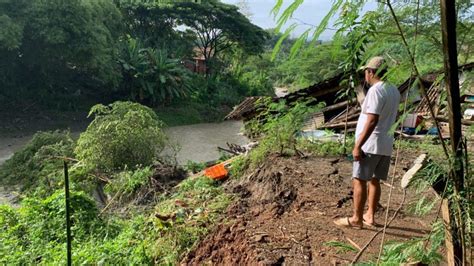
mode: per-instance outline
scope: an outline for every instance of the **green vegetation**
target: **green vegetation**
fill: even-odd
[[[115,59],[116,49],[115,44],[119,36],[121,16],[120,12],[111,1],[95,0],[80,1],[78,0],[68,1],[48,0],[44,1],[8,0],[0,3],[0,16],[2,20],[2,28],[0,39],[0,54],[2,59],[0,63],[0,80],[4,87],[1,99],[6,102],[11,101],[15,102],[30,99],[47,103],[56,107],[67,108],[86,86],[94,82],[98,85],[94,89],[99,89],[103,86],[117,84],[119,77],[116,72],[117,66]],[[58,101],[60,95],[68,95],[69,100],[65,102]]]
[[[127,166],[133,168],[139,165],[148,165],[152,164],[164,147],[166,141],[166,137],[162,130],[163,124],[158,118],[154,111],[137,103],[123,102],[116,102],[108,106],[97,105],[92,108],[89,115],[95,115],[95,117],[85,132],[81,134],[75,151],[77,158],[86,164],[97,169],[106,170],[122,169]]]
[[[158,50],[150,47],[146,48],[141,45],[136,39],[129,38],[124,45],[123,57],[120,59],[122,70],[124,80],[130,94],[131,99],[141,102],[143,102],[147,99],[150,103],[155,104],[159,102],[168,102],[174,98],[184,97],[188,95],[191,85],[191,74],[184,66],[180,65],[178,59],[169,58],[165,50]]]
[[[82,133],[76,145],[66,132],[41,132],[36,134],[31,142],[0,167],[0,181],[4,183],[24,185],[20,207],[0,206],[0,264],[62,264],[66,263],[65,199],[63,187],[63,160],[68,159],[70,167],[73,253],[74,261],[89,264],[153,264],[168,265],[178,263],[184,254],[214,226],[223,211],[231,201],[230,197],[218,183],[206,177],[200,177],[185,180],[175,187],[166,183],[175,184],[182,178],[182,171],[175,165],[157,164],[158,152],[168,144],[161,129],[163,125],[151,109],[136,103],[118,102],[106,106],[100,105],[92,107],[90,114],[95,116],[87,131]],[[97,204],[97,192],[107,199],[107,207],[99,211]]]
[[[54,131],[56,132],[39,132],[34,135],[31,141],[15,154],[1,166],[0,177],[0,182],[5,185],[12,184],[22,184],[25,189],[34,188],[41,185],[51,187],[56,180],[53,173],[62,170],[62,164],[57,157],[72,157],[75,144],[67,132]]]
[[[65,208],[64,201],[64,192],[59,191],[42,200],[30,198],[24,200],[20,209],[16,210],[6,206],[0,206],[0,221],[2,244],[0,249],[1,261],[4,264],[29,264],[43,262],[64,261],[63,248],[66,238],[64,227]],[[73,225],[71,229],[75,239],[79,241],[86,239],[93,234],[97,234],[102,230],[100,225],[102,222],[98,215],[98,210],[93,201],[83,193],[72,193],[70,198],[71,206],[73,210],[71,217]]]
[[[313,100],[302,102],[296,102],[290,106],[286,105],[285,101],[274,102],[270,99],[263,99],[259,104],[264,111],[260,112],[259,115],[249,122],[246,129],[248,133],[253,135],[259,139],[259,145],[254,149],[245,157],[241,157],[233,162],[232,167],[232,173],[237,176],[242,175],[244,171],[258,167],[262,164],[269,155],[276,154],[279,156],[294,156],[292,155],[304,156],[308,154],[319,155],[342,155],[353,143],[353,137],[348,137],[346,143],[340,142],[331,142],[314,141],[304,138],[299,135],[304,123],[310,115],[316,112],[323,107],[321,103],[314,105]]]
[[[74,239],[73,250],[74,261],[89,264],[154,264],[166,265],[178,263],[182,255],[210,230],[222,212],[231,200],[215,182],[205,177],[201,177],[193,180],[185,180],[168,198],[162,198],[156,206],[155,213],[137,214],[129,213],[130,217],[100,216],[94,201],[82,192],[75,192],[71,194],[72,219],[72,230]],[[20,209],[15,209],[5,206],[0,206],[0,236],[2,240],[0,247],[0,264],[64,264],[66,260],[65,255],[64,192],[58,191],[43,200],[30,198],[24,200]],[[182,206],[177,205],[178,201],[183,202]]]
[[[336,241],[329,241],[323,244],[330,247],[334,247],[338,249],[338,253],[352,252],[356,252],[357,250],[356,248],[348,244],[342,242]]]
[[[153,169],[149,166],[145,166],[147,167],[137,169],[132,171],[125,170],[117,173],[113,178],[115,182],[111,182],[106,185],[105,190],[109,195],[113,195],[120,194],[123,198],[123,196],[128,197],[132,196],[136,191],[148,183],[149,183],[149,179],[153,174]]]
[[[205,169],[206,165],[205,163],[199,163],[191,161],[188,161],[186,164],[185,169],[193,173],[197,173]]]
[[[390,60],[391,70],[385,78],[397,85],[412,75],[414,66],[408,55],[410,50],[422,75],[442,68],[442,59],[438,5],[398,5],[395,10],[408,45],[403,44],[391,13],[382,4],[378,10],[360,13],[366,1],[337,1],[320,24],[296,39],[289,38],[293,25],[284,32],[279,32],[302,2],[298,0],[281,13],[283,1],[277,0],[273,13],[278,17],[276,29],[264,30],[253,24],[237,7],[214,0],[202,0],[199,4],[190,2],[107,0],[1,0],[0,5],[0,104],[4,109],[25,110],[31,107],[58,110],[80,110],[92,108],[89,114],[95,118],[76,143],[67,132],[40,132],[22,149],[0,167],[0,183],[22,185],[21,204],[18,209],[0,205],[0,264],[65,264],[64,200],[62,163],[66,158],[70,167],[73,215],[74,259],[85,264],[177,264],[186,252],[211,229],[231,200],[230,196],[212,180],[202,177],[184,180],[177,188],[160,183],[161,169],[170,169],[171,177],[181,171],[176,165],[165,165],[158,154],[169,144],[163,132],[163,126],[217,121],[244,97],[255,95],[272,96],[274,87],[282,87],[294,91],[342,73],[361,81],[356,71],[371,55],[383,55]],[[232,172],[235,176],[259,166],[270,156],[342,155],[353,145],[353,137],[348,136],[345,142],[310,141],[300,136],[299,132],[308,116],[324,107],[313,99],[290,104],[265,98],[262,102],[262,111],[245,129],[259,140],[259,146],[233,162]],[[444,197],[452,202],[459,221],[472,224],[472,170],[465,177],[467,191],[454,191],[452,182],[447,177],[452,163],[443,157],[443,151],[430,141],[419,143],[402,142],[402,148],[426,149],[432,159],[412,185],[418,193],[435,184],[446,183]],[[443,243],[443,227],[436,221],[429,236],[400,243],[387,243],[381,261],[387,264],[400,264],[414,259],[429,264],[439,262],[438,250]],[[473,62],[472,5],[461,1],[458,5],[458,59],[460,63]],[[424,215],[438,205],[429,198],[425,197],[411,203],[410,210],[417,215]],[[338,17],[335,22],[336,32],[332,41],[321,42],[317,39],[331,21],[331,17]],[[142,206],[135,200],[143,191],[152,206]],[[186,169],[197,173],[205,165],[189,162]],[[328,245],[350,252],[349,246],[331,241]],[[100,212],[95,201],[109,204]],[[466,236],[473,230],[466,227]]]
[[[123,101],[132,100],[155,108],[171,117],[174,110],[187,105],[193,106],[188,118],[185,112],[169,119],[171,125],[219,120],[246,95],[272,94],[271,83],[259,88],[251,77],[241,78],[231,72],[231,62],[236,54],[255,55],[262,53],[268,33],[253,24],[232,5],[213,0],[206,0],[199,3],[187,2],[167,3],[143,1],[74,0],[66,2],[51,0],[16,1],[8,0],[0,2],[0,57],[0,78],[3,88],[0,94],[0,102],[5,109],[18,106],[57,110],[87,110],[97,102],[108,103],[119,100]],[[195,58],[204,58],[198,63]]]

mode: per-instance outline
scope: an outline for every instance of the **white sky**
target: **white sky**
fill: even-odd
[[[305,0],[303,4],[298,9],[294,14],[293,18],[295,19],[288,21],[287,25],[294,23],[300,23],[300,21],[316,26],[329,11],[333,2],[332,0]],[[247,0],[247,2],[253,15],[251,19],[253,23],[265,29],[275,27],[275,21],[270,12],[277,0]],[[298,36],[311,26],[300,25],[293,32],[293,37]],[[325,40],[325,41],[331,39],[334,33],[333,31],[327,30],[321,34],[320,39]],[[363,10],[372,10],[376,8],[376,1],[369,3]],[[222,0],[223,3],[235,4],[239,2],[239,0]],[[292,0],[284,0],[284,5],[282,10],[294,1]]]

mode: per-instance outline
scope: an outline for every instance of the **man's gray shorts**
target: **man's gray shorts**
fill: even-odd
[[[367,153],[363,159],[359,161],[354,161],[353,166],[353,178],[357,178],[363,180],[369,180],[373,178],[376,178],[380,180],[386,180],[387,178],[390,165],[390,156],[371,154]]]

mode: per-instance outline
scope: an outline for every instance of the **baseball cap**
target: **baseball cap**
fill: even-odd
[[[382,56],[374,56],[376,57],[372,57],[367,63],[367,64],[359,68],[359,70],[371,69],[375,69],[379,70],[387,68],[387,66],[385,60]]]

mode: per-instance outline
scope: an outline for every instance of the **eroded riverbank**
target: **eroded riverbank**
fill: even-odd
[[[189,161],[204,162],[215,160],[220,156],[217,147],[226,147],[226,143],[234,143],[240,145],[247,143],[248,139],[239,133],[243,125],[241,121],[227,121],[219,123],[208,123],[171,127],[164,129],[172,144],[177,144],[179,148],[176,157],[178,164],[183,165]],[[0,137],[0,165],[2,164],[27,143],[31,140],[33,133],[27,133],[23,134],[20,132],[16,135]],[[16,196],[15,189],[4,187],[0,187],[0,204],[13,203]],[[80,130],[71,132],[73,138],[79,138]],[[172,150],[168,148],[163,153],[170,155],[174,154]],[[76,129],[79,127],[71,127]]]

